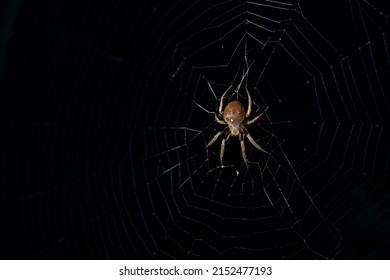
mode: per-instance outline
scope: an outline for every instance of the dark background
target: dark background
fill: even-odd
[[[172,7],[179,13],[188,9],[187,4],[168,1],[158,4],[148,1],[80,1],[73,3],[66,1],[9,1],[2,4],[0,61],[1,97],[0,105],[2,133],[1,180],[0,200],[1,226],[0,257],[6,259],[81,259],[220,258],[267,258],[267,255],[236,251],[226,248],[227,252],[218,256],[205,248],[193,253],[184,251],[178,244],[187,242],[172,230],[170,234],[160,234],[152,224],[145,225],[147,211],[140,210],[149,196],[141,190],[146,186],[143,159],[150,141],[144,138],[144,128],[156,123],[156,110],[170,110],[161,106],[155,93],[167,83],[171,73],[160,73],[176,45],[165,32],[174,21],[174,17],[164,17]],[[335,257],[343,259],[390,258],[388,174],[379,177],[373,176],[351,197],[347,194],[332,191],[329,195],[339,197],[329,218],[334,226],[341,229],[338,233],[341,246]],[[305,16],[343,55],[356,54],[356,49],[367,42],[367,34],[359,18],[359,1],[302,1],[300,5]],[[380,37],[382,32],[388,35],[389,25],[384,20],[378,27],[366,27],[373,40]],[[209,4],[206,0],[197,8],[193,8],[194,15]],[[390,14],[383,3],[373,3],[386,14]],[[313,258],[310,254],[303,253],[292,258]],[[389,151],[383,143],[384,159]],[[389,162],[383,161],[375,164],[384,167]],[[276,253],[268,258],[280,258],[281,254]],[[339,184],[347,184],[350,178],[346,178]],[[351,178],[359,178],[357,170]]]

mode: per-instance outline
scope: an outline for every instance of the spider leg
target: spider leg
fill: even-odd
[[[215,119],[219,124],[226,125],[226,122],[224,120],[220,120],[217,116],[217,114],[215,114]]]
[[[223,132],[224,131],[221,131],[216,134],[215,135],[209,142],[206,146],[206,148],[207,148],[213,144]]]
[[[253,146],[254,146],[259,150],[267,154],[269,153],[266,151],[257,143],[255,141],[251,136],[247,130],[245,131],[247,132],[246,136]]]
[[[221,143],[220,155],[220,159],[221,165],[223,165],[222,160],[224,155],[225,147],[225,142],[229,139],[231,134],[229,133],[231,132],[228,132],[226,138],[223,138],[222,142]]]
[[[219,112],[222,116],[223,115],[223,111],[222,113],[223,107],[223,99],[225,95],[229,90],[231,87],[231,85],[230,85],[223,94],[220,99]]]
[[[248,96],[248,107],[246,115],[246,118],[249,117],[250,113],[251,115],[251,110],[252,102],[250,94],[247,88],[246,87],[246,91]]]
[[[258,120],[265,112],[262,113],[251,120],[245,122],[245,125],[249,125],[252,124]]]
[[[240,135],[240,139],[241,149],[242,156],[244,160],[244,162],[248,167],[247,157],[246,159],[245,145],[244,140],[245,134],[243,131]]]

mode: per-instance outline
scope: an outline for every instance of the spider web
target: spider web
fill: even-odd
[[[6,173],[18,186],[7,188],[0,202],[6,216],[4,230],[7,235],[2,253],[12,258],[185,259],[327,259],[390,258],[389,189],[389,114],[390,40],[389,13],[383,5],[363,0],[315,1],[177,1],[124,3],[100,0],[81,4],[77,9],[65,2],[41,7],[23,2],[23,11],[36,11],[19,17],[25,24],[18,23],[19,35],[11,49],[4,82],[15,101],[15,110],[4,119],[22,119],[18,122],[7,121],[14,128],[5,137],[11,140],[10,161],[3,160],[4,165],[15,166],[15,175]],[[215,122],[221,95],[231,85],[223,104],[237,99],[248,108],[247,88],[253,101],[250,119],[264,112],[260,120],[246,127],[252,136],[268,153],[259,152],[246,138],[247,167],[243,162],[238,137],[231,137],[226,143],[223,166],[219,160],[221,137],[206,150],[206,145],[224,126]],[[35,65],[43,65],[42,72],[36,71]]]
[[[254,2],[226,1],[203,7],[200,1],[187,9],[166,30],[167,42],[162,49],[174,49],[159,76],[170,80],[163,89],[156,89],[153,98],[160,103],[153,112],[150,125],[145,132],[145,140],[148,144],[142,161],[150,205],[150,211],[153,218],[151,235],[156,238],[153,254],[158,257],[174,257],[178,256],[224,258],[334,258],[343,253],[342,231],[345,217],[356,206],[347,206],[355,197],[349,194],[367,191],[366,187],[373,184],[374,189],[383,185],[388,175],[389,156],[385,149],[387,141],[384,124],[389,112],[388,87],[384,77],[389,74],[389,60],[384,29],[388,27],[388,18],[366,1],[350,4],[353,12],[357,4],[361,17],[366,43],[351,51],[350,55],[343,55],[315,28],[302,11],[300,4],[292,2],[262,1]],[[251,94],[253,102],[252,117],[265,112],[258,122],[247,127],[254,138],[269,154],[258,152],[247,140],[246,147],[249,164],[248,168],[243,162],[238,140],[230,138],[226,143],[224,165],[219,162],[220,140],[206,150],[206,143],[224,127],[214,121],[221,95],[231,85],[233,89],[225,98],[224,104],[237,99],[247,106],[246,87]],[[365,14],[380,34],[374,44],[370,41]],[[373,22],[373,18],[383,21],[383,25]]]
[[[146,150],[143,162],[147,191],[150,201],[150,211],[154,218],[152,235],[157,239],[153,252],[157,257],[178,256],[226,258],[336,258],[343,247],[340,223],[355,206],[338,207],[339,203],[347,206],[355,197],[349,193],[365,193],[367,184],[379,189],[387,179],[389,160],[384,124],[389,114],[388,86],[385,82],[389,64],[385,30],[389,19],[366,1],[350,3],[352,12],[358,4],[366,43],[351,51],[350,55],[343,55],[321,34],[302,12],[301,5],[291,2],[262,1],[254,2],[227,1],[204,7],[198,2],[183,13],[167,30],[167,49],[175,47],[160,75],[170,80],[162,90],[156,90],[154,97],[160,102],[150,126],[145,131]],[[252,117],[265,112],[261,119],[247,128],[254,138],[269,154],[260,153],[247,141],[246,146],[249,168],[243,163],[238,140],[233,138],[226,142],[224,165],[219,162],[220,140],[206,150],[205,145],[223,127],[214,121],[221,95],[231,85],[232,89],[224,100],[224,104],[237,99],[247,106],[246,87],[251,94],[253,101]],[[376,33],[367,27],[365,16],[372,22],[374,17],[384,22],[384,26],[373,24],[380,35],[375,43],[367,40]]]

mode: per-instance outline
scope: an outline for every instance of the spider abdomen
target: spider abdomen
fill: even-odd
[[[245,111],[242,105],[239,101],[232,101],[226,106],[223,112],[223,116],[225,121],[228,125],[232,127],[239,128],[245,117]]]

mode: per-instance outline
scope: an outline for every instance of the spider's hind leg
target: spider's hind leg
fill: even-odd
[[[226,94],[230,89],[232,86],[230,85],[225,91],[222,95],[220,99],[219,112],[222,116],[223,114],[223,99]]]

